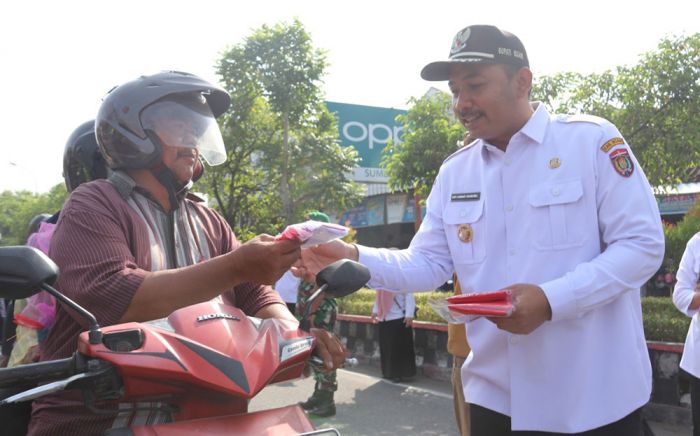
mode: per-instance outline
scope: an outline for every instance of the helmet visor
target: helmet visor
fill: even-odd
[[[145,108],[141,115],[141,120],[144,130],[149,130],[155,133],[164,144],[172,147],[193,148],[197,149],[201,157],[205,159],[208,164],[214,166],[226,162],[226,152],[222,136],[217,122],[204,98],[201,94],[190,94],[187,98],[169,99],[161,100]]]

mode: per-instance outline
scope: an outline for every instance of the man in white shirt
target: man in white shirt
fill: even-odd
[[[696,233],[688,242],[680,263],[676,276],[677,280],[673,293],[673,301],[677,308],[692,319],[687,335],[681,360],[680,367],[690,375],[691,406],[693,423],[693,436],[700,436],[700,323],[699,319],[700,299],[700,233]]]
[[[372,277],[369,286],[400,292],[434,290],[455,271],[466,293],[512,289],[516,310],[509,318],[481,318],[468,323],[469,340],[472,350],[461,371],[465,398],[471,406],[471,436],[512,434],[515,430],[533,434],[640,435],[642,406],[650,400],[651,370],[643,329],[639,288],[660,266],[665,246],[657,205],[643,171],[616,127],[606,120],[591,116],[550,115],[542,104],[529,102],[532,74],[525,49],[518,38],[493,26],[468,26],[455,36],[448,60],[427,65],[420,73],[425,80],[449,80],[455,114],[476,140],[444,160],[427,202],[427,215],[407,250],[393,251],[335,242],[303,251],[300,273],[313,275],[322,265],[341,257],[357,259],[369,267]]]

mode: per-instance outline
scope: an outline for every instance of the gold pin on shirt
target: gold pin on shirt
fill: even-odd
[[[470,224],[461,224],[458,229],[458,236],[460,240],[464,243],[468,243],[472,241],[473,237],[473,230]]]
[[[555,169],[561,166],[561,162],[560,158],[556,157],[555,157],[551,159],[550,158],[549,164],[550,165],[548,165],[550,169]]]

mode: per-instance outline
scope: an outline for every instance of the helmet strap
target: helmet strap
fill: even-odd
[[[151,172],[154,176],[167,191],[170,204],[170,210],[173,211],[179,207],[178,195],[187,192],[193,184],[189,180],[184,186],[178,182],[173,172],[161,162],[154,167],[150,169]]]
[[[204,166],[202,160],[202,158],[198,156],[197,160],[195,164],[193,175],[191,182],[192,184],[201,178],[204,172]]]

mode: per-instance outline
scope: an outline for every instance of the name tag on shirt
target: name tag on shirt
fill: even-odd
[[[451,194],[451,201],[453,202],[470,201],[476,201],[480,199],[480,192],[473,192],[471,193],[455,193]]]

